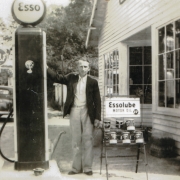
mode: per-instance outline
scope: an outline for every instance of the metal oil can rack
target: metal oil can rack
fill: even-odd
[[[106,172],[106,176],[107,180],[108,180],[109,176],[109,172],[108,167],[111,163],[108,159],[117,158],[126,158],[126,163],[120,163],[120,160],[117,165],[131,165],[135,161],[135,171],[137,174],[139,163],[144,164],[145,168],[146,176],[147,180],[148,180],[148,165],[146,151],[146,144],[143,135],[143,130],[135,128],[133,117],[141,116],[140,113],[140,105],[139,98],[109,97],[111,98],[104,97],[103,104],[105,108],[103,115],[103,127],[101,151],[100,164],[100,174],[101,174],[103,158],[105,159]],[[112,108],[112,106],[110,110],[107,108],[113,104],[118,104],[116,108]],[[126,155],[127,149],[130,149],[131,154]],[[141,152],[144,156],[140,159]],[[126,106],[124,106],[128,102],[130,106]],[[136,148],[136,153],[132,152]],[[114,150],[116,150],[118,154],[114,153]],[[127,126],[126,120],[128,120],[128,124]],[[126,107],[130,109],[129,110],[126,109]],[[134,107],[131,109],[128,107]],[[126,112],[130,111],[126,115]],[[133,156],[135,158],[132,160]]]

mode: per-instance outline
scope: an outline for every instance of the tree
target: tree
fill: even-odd
[[[11,19],[10,20],[10,24],[6,24],[3,20],[3,19],[0,18],[0,35],[1,39],[0,46],[2,48],[10,53],[10,52],[12,49],[12,48],[13,42],[12,44],[13,33],[18,26],[18,25],[15,20]]]
[[[62,59],[63,61],[63,69],[65,73],[73,71],[74,61],[81,56],[82,56],[88,52],[85,48],[85,42],[87,33],[87,29],[89,25],[89,22],[92,9],[92,0],[72,0],[68,7],[51,7],[52,11],[48,13],[46,19],[38,26],[46,30],[47,36],[47,60],[49,65],[55,69],[61,71],[62,67]],[[96,51],[90,51],[92,52],[97,55]]]

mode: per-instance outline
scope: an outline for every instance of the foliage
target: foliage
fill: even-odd
[[[172,147],[175,147],[175,141],[171,138],[166,138],[168,137],[162,138],[158,138],[152,137],[151,141],[152,141],[153,144],[158,146],[165,147],[170,147],[168,146]]]
[[[158,138],[152,137],[151,139],[150,154],[157,157],[162,158],[172,157],[176,157],[176,151],[175,140],[174,140],[171,138]]]
[[[92,10],[92,4],[93,0],[71,0],[70,4],[66,7],[54,5],[47,6],[47,14],[43,21],[37,26],[42,28],[46,33],[46,39],[47,61],[48,65],[54,69],[60,72],[67,73],[74,71],[74,61],[83,56],[87,56],[91,64],[92,64],[91,69],[91,74],[97,76],[98,74],[97,55],[97,51],[93,47],[89,47],[88,50],[85,48],[85,42],[91,14]],[[13,33],[19,25],[10,17],[9,24],[4,23],[2,19],[0,19],[0,34],[2,38],[1,44],[3,47],[7,46],[9,50],[12,50],[12,39]]]
[[[0,17],[0,31],[2,35],[0,36],[4,37],[2,39],[1,45],[9,44],[8,43],[9,41],[11,45],[10,49],[11,47],[12,49],[12,39],[13,33],[18,26],[18,25],[15,20],[11,20],[10,24],[6,24]]]
[[[57,70],[62,71],[62,68],[64,73],[68,73],[74,70],[74,61],[80,57],[88,53],[88,52],[85,48],[85,42],[91,13],[92,9],[92,0],[71,0],[69,6],[65,7],[50,7],[51,9],[47,15],[45,20],[38,26],[42,28],[46,31],[47,41],[47,59],[48,65]],[[95,51],[91,48],[89,51],[89,54],[97,57],[97,51]],[[94,68],[97,75],[97,62]]]

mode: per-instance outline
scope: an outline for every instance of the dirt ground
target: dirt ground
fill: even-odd
[[[67,132],[62,135],[52,156],[52,159],[56,160],[61,173],[66,173],[71,170],[72,155],[70,130],[69,126],[59,125],[48,125],[49,134],[49,138],[53,141],[58,138],[59,132]],[[150,145],[147,141],[146,149],[148,164],[148,172],[150,173],[168,175],[175,175],[180,176],[180,157],[170,158],[158,158],[150,155],[149,150]],[[9,158],[14,158],[14,130],[13,125],[11,126],[7,125],[4,130],[2,134],[1,141],[1,147],[3,154]],[[108,169],[109,169],[109,173],[119,170],[135,172],[136,164],[136,156],[134,160],[132,157],[127,157],[125,158],[112,158],[108,159],[109,164]],[[100,166],[101,144],[101,130],[98,130],[94,133],[97,133],[94,144],[94,157],[93,170],[98,171],[100,170]],[[128,149],[120,148],[122,149],[114,148],[108,151],[108,155],[120,153],[123,155],[132,155],[132,154],[136,155],[138,149]],[[138,172],[145,172],[145,166],[140,161],[139,165]],[[105,163],[105,159],[103,159],[102,166],[102,170],[106,170]],[[123,163],[127,163],[129,160],[133,161],[128,165],[122,165]],[[141,158],[145,157],[141,150],[140,157]],[[51,114],[51,119],[58,117],[56,116],[52,116]],[[59,116],[58,119],[59,122]]]

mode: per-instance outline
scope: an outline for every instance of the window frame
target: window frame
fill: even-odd
[[[114,95],[119,95],[119,87],[120,89],[119,85],[120,83],[119,78],[119,52],[118,48],[115,48],[115,49],[108,52],[104,54],[103,55],[103,59],[104,65],[103,70],[104,68],[104,95],[106,96],[111,95],[116,96]],[[112,61],[116,61],[117,63],[116,65],[115,63],[115,68],[113,69],[114,66],[113,66],[110,68],[106,68],[106,59],[107,55],[108,57],[107,59],[111,61],[110,59],[111,57],[111,53],[112,55],[114,51],[115,52],[117,53],[116,55],[117,59]],[[109,84],[107,83],[108,79],[106,79],[107,75],[106,72],[107,72],[110,71],[112,72],[111,76],[112,74],[112,84]],[[113,75],[113,71],[117,72],[114,74],[118,75],[118,78],[116,75],[115,82],[114,84]],[[108,86],[110,86],[109,93],[108,92]],[[115,91],[116,91],[114,94],[114,85],[115,87]],[[108,67],[110,67],[109,64]]]
[[[143,83],[141,84],[142,86],[146,85],[145,83],[144,85],[144,71],[143,73],[144,67],[148,66],[146,67],[151,67],[151,84],[148,84],[149,85],[151,85],[151,92],[153,91],[153,83],[152,70],[153,66],[152,59],[152,46],[150,45],[130,45],[132,46],[128,46],[128,74],[127,78],[128,84],[128,93],[130,96],[130,84],[131,86],[130,81],[130,67],[136,66],[140,66],[143,67],[142,74],[143,77],[142,78]],[[144,63],[144,50],[142,50],[142,61],[141,65],[130,65],[130,48],[137,48],[135,47],[140,47],[142,48],[147,47],[151,47],[151,64],[149,65],[150,64],[146,65]],[[153,94],[151,93],[151,103],[149,103],[145,104],[144,101],[144,97],[143,99],[143,103],[141,103],[141,105],[149,107],[152,107],[153,101]],[[138,83],[137,85],[139,85]],[[143,93],[144,95],[144,92]]]
[[[180,18],[175,18],[177,19],[174,19],[165,23],[157,28],[156,31],[157,44],[156,49],[157,67],[157,74],[156,78],[157,84],[157,92],[156,97],[157,95],[156,102],[157,110],[158,110],[160,114],[166,112],[168,109],[168,112],[172,113],[176,113],[173,115],[176,116],[176,114],[179,110],[179,108],[176,108],[176,81],[179,80],[180,82],[180,78],[176,77],[176,68],[177,70],[176,61],[176,52],[179,51],[180,51],[180,46],[178,49],[176,46],[176,42],[175,37],[176,39],[176,34],[175,30],[176,26],[175,25],[176,21],[180,20]],[[174,76],[172,80],[173,80],[174,86],[174,107],[168,107],[167,100],[167,81],[171,81],[167,79],[167,58],[167,54],[171,53],[173,54],[173,64]],[[173,47],[175,47],[171,50],[167,50],[167,26],[171,24],[173,24],[174,31],[173,34],[173,40],[174,38]],[[159,100],[159,84],[160,82],[164,82],[165,86],[164,84],[165,91],[164,89],[164,96],[165,106],[159,106],[160,101]],[[159,58],[160,56],[164,57],[165,55],[165,70],[164,79],[160,79],[159,77],[160,75],[160,71],[159,66],[160,68],[160,62]],[[161,52],[159,50],[160,46],[159,35],[159,30],[161,29],[164,28],[164,33],[165,33],[164,37],[165,41],[164,46],[164,52],[159,53]],[[179,69],[180,71],[180,68]]]

